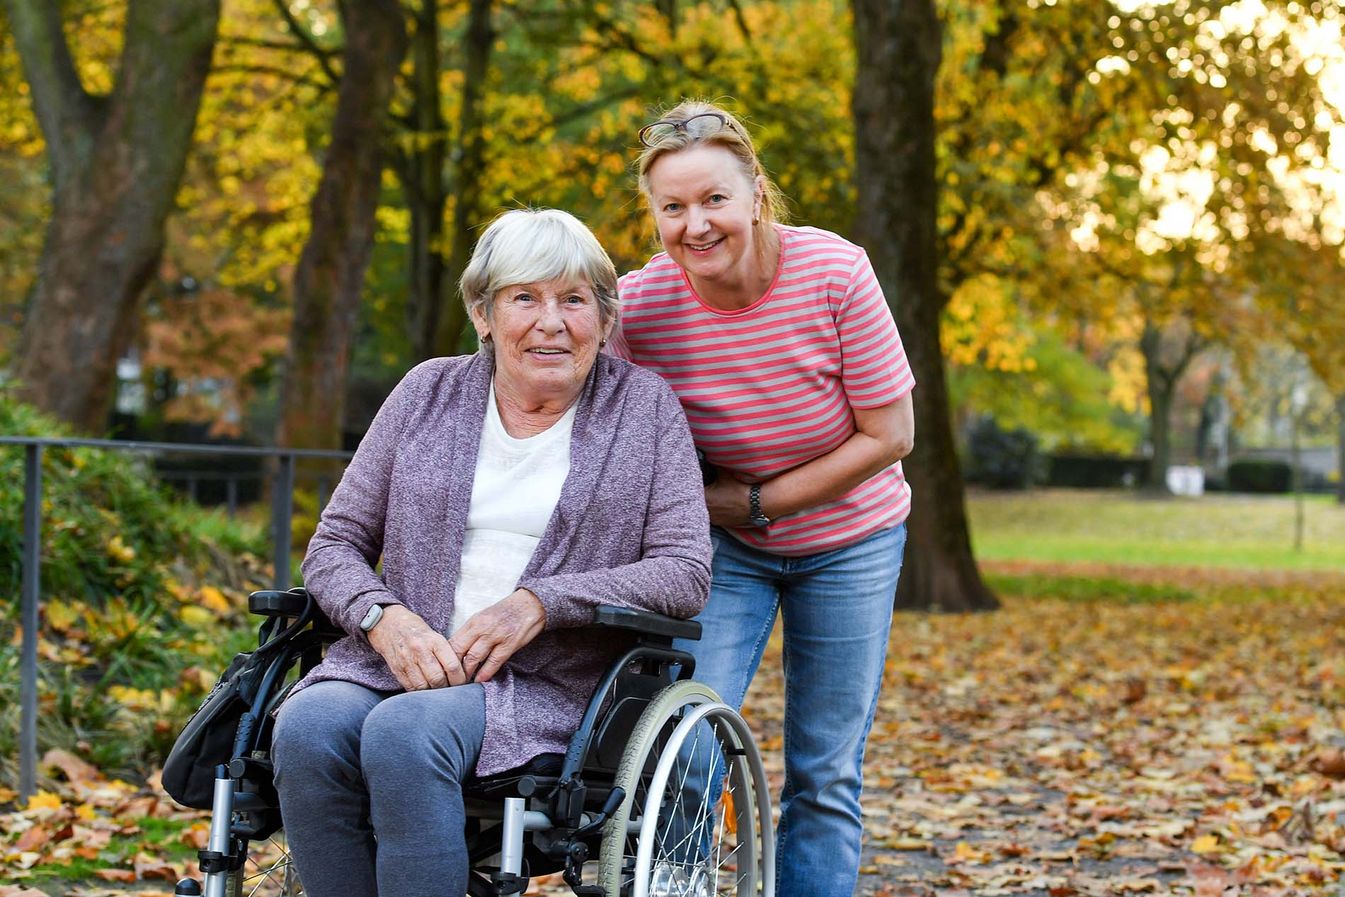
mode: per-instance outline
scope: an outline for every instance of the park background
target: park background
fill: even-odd
[[[916,496],[885,697],[874,737],[866,888],[877,893],[1327,893],[1340,878],[1345,840],[1345,663],[1338,648],[1345,580],[1345,325],[1342,188],[1345,165],[1345,19],[1336,3],[1264,0],[810,0],[694,2],[439,0],[3,0],[0,32],[0,435],[350,449],[393,383],[420,358],[472,349],[455,283],[481,227],[502,208],[555,205],[581,216],[626,271],[657,249],[631,174],[638,128],[683,96],[716,98],[745,118],[796,222],[835,230],[868,248],[918,376],[916,452],[905,465]],[[153,784],[155,765],[228,656],[249,641],[242,596],[273,579],[265,492],[276,465],[51,444],[41,454],[40,791],[20,801],[17,764],[24,451],[0,451],[0,572],[6,596],[0,682],[3,877],[54,893],[96,893],[109,882],[151,891],[184,869],[202,822],[174,810]],[[301,464],[288,524],[299,552],[340,465]],[[749,702],[765,744],[778,752],[779,688],[770,665]]]

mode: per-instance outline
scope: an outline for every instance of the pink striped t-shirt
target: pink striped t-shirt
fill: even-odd
[[[857,431],[851,410],[883,407],[907,395],[915,384],[895,324],[865,251],[837,235],[815,228],[778,226],[782,250],[775,280],[762,298],[745,309],[728,312],[711,308],[696,295],[681,268],[663,252],[620,279],[621,325],[608,350],[662,375],[679,396],[696,442],[710,463],[749,483],[767,480],[837,448]],[[898,462],[833,501],[775,519],[768,528],[736,527],[732,533],[747,544],[784,556],[808,555],[852,544],[885,527],[897,526],[909,513],[910,491]]]

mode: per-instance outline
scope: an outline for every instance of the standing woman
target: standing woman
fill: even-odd
[[[911,497],[899,461],[913,448],[912,376],[890,311],[864,250],[826,230],[778,224],[781,196],[765,174],[743,124],[717,105],[687,101],[640,131],[639,188],[649,203],[664,251],[620,280],[621,330],[613,339],[613,351],[661,374],[678,394],[699,449],[718,475],[705,489],[715,551],[710,602],[700,616],[705,637],[694,646],[698,675],[734,706],[741,705],[779,611],[784,624],[786,770],[777,848],[780,897],[843,897],[856,889],[862,834],[859,799],[865,742],[876,710]]]

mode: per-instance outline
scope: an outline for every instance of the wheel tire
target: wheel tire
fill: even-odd
[[[747,725],[733,709],[722,703],[713,690],[701,683],[685,680],[660,691],[642,714],[630,737],[614,780],[627,796],[605,827],[599,855],[598,883],[609,897],[774,897],[774,852],[768,787],[760,757]],[[724,758],[717,779],[723,795],[713,807],[709,799],[715,788],[706,787],[698,793],[677,787],[689,771],[717,758]],[[732,807],[732,816],[717,812]],[[632,818],[641,826],[632,832]],[[679,826],[673,820],[691,820]]]

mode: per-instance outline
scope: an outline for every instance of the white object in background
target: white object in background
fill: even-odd
[[[1198,466],[1190,466],[1174,465],[1167,468],[1166,475],[1166,483],[1170,491],[1175,495],[1188,496],[1201,496],[1204,491],[1204,470]]]

